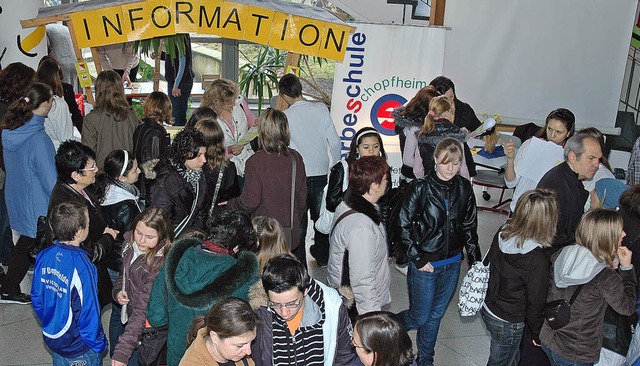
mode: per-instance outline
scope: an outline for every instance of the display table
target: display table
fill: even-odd
[[[147,97],[153,90],[153,82],[133,82],[131,88],[125,88],[125,94],[128,99],[139,98],[143,99]],[[205,91],[202,88],[202,82],[194,82],[190,96],[192,97],[201,99],[203,96]],[[166,81],[160,81],[159,90],[169,95],[168,89]]]

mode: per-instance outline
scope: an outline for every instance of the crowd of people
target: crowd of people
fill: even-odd
[[[46,56],[37,71],[17,62],[0,71],[0,121],[4,180],[0,220],[0,259],[9,261],[0,285],[0,303],[31,304],[42,324],[43,338],[52,352],[54,365],[100,365],[107,349],[113,365],[433,365],[439,326],[454,294],[465,257],[470,267],[483,259],[478,240],[478,215],[472,183],[476,168],[466,140],[481,124],[470,106],[457,98],[452,80],[439,75],[406,105],[393,113],[402,146],[401,187],[391,188],[391,170],[380,134],[371,126],[357,130],[343,159],[340,154],[340,142],[326,105],[303,98],[301,79],[288,73],[279,80],[280,95],[288,107],[283,111],[270,108],[255,117],[233,81],[218,79],[207,88],[201,105],[187,121],[185,108],[175,106],[190,90],[190,60],[179,57],[170,95],[153,91],[144,102],[142,120],[131,110],[122,83],[131,81],[131,59],[118,71],[101,71],[95,82],[96,107],[78,124],[68,104],[56,59]],[[628,186],[615,180],[603,152],[605,139],[595,128],[576,131],[574,113],[561,107],[551,112],[535,136],[527,136],[519,150],[513,141],[503,141],[507,163],[504,182],[515,189],[511,215],[496,234],[484,261],[490,265],[489,284],[481,315],[492,341],[489,365],[544,364],[563,365],[622,364],[640,357],[640,335],[619,338],[625,325],[635,325],[637,277],[634,270],[640,238],[640,186],[638,182],[638,142],[630,162]],[[391,314],[390,261],[406,271],[409,308],[397,314]],[[315,225],[311,253],[320,267],[327,267],[327,283],[311,277],[307,268],[305,232],[325,214],[333,223],[328,231]],[[561,156],[559,164],[532,173],[522,165],[535,159],[535,144],[545,144]],[[559,300],[571,302],[571,317],[563,327],[551,326],[544,316],[548,303]],[[35,257],[31,295],[21,292],[20,285]],[[107,305],[111,308],[108,334],[104,333],[99,317]],[[173,123],[186,126],[170,139],[164,126]],[[415,353],[407,331],[417,330]],[[15,247],[6,233],[17,233]],[[604,332],[608,325],[621,332]]]

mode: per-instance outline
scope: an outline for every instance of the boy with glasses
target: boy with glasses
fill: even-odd
[[[266,264],[262,276],[262,283],[268,298],[268,307],[262,307],[257,311],[263,324],[258,328],[256,338],[252,346],[253,359],[257,366],[268,365],[351,365],[355,354],[352,343],[353,330],[342,298],[336,290],[328,287],[310,277],[305,267],[296,258],[286,254],[274,257]]]

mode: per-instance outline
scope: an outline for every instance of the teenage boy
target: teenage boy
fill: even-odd
[[[107,349],[108,343],[100,321],[100,310],[97,294],[97,269],[91,262],[88,252],[78,246],[88,237],[89,219],[87,208],[79,202],[64,202],[54,207],[49,216],[49,223],[54,234],[57,239],[54,244],[41,252],[36,259],[31,294],[33,309],[41,322],[44,341],[51,350],[54,366],[83,364],[87,366],[102,365],[102,353]]]

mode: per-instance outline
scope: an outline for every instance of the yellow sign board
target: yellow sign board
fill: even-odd
[[[298,53],[341,61],[344,57],[349,35],[352,28],[341,24],[297,16],[268,9],[221,0],[148,0],[130,4],[74,13],[70,14],[79,48],[92,47],[182,33],[212,34],[231,39],[242,39]]]
[[[75,65],[80,85],[82,88],[86,88],[92,86],[92,82],[88,67],[87,66],[86,62],[82,61],[81,62],[77,62]]]

